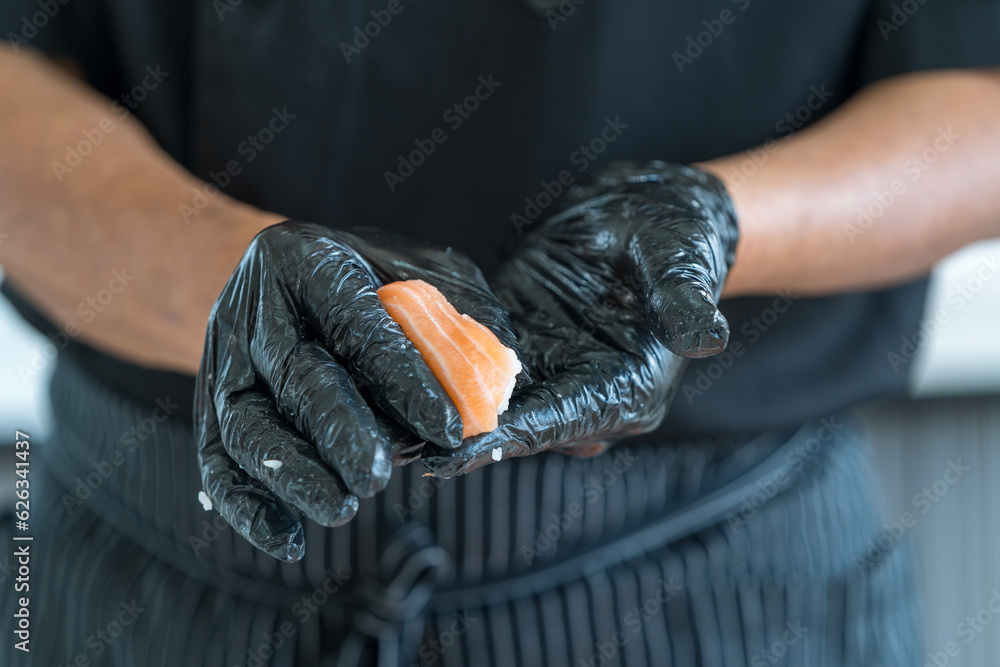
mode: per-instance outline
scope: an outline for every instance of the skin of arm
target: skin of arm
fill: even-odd
[[[130,116],[122,120],[108,101],[28,48],[16,53],[0,45],[0,208],[0,262],[10,283],[68,335],[118,357],[145,366],[196,374],[201,357],[207,320],[213,304],[252,238],[262,229],[285,218],[240,203],[220,193],[187,224],[179,210],[180,203],[191,205],[195,189],[204,186],[158,147],[139,122]],[[83,131],[97,131],[112,121],[115,129],[102,134],[101,143],[60,181],[51,163],[66,163],[66,145],[75,146],[84,139]]]
[[[817,295],[879,288],[921,277],[942,257],[970,243],[1000,234],[1000,69],[936,71],[903,75],[871,84],[816,124],[776,144],[754,173],[746,175],[747,154],[743,153],[697,164],[724,180],[737,208],[741,236],[734,263],[725,286],[723,297],[770,294],[783,288],[800,295]]]
[[[196,374],[209,311],[247,245],[258,231],[285,218],[218,195],[187,225],[178,211],[203,184],[167,156],[135,119],[117,119],[108,101],[26,48],[19,54],[0,46],[0,260],[11,283],[53,321],[91,345],[135,364]],[[753,176],[740,182],[730,177],[747,156],[740,154],[699,164],[727,182],[740,217],[741,239],[724,296],[766,294],[782,288],[806,295],[879,287],[922,275],[943,255],[970,242],[1000,233],[1000,73],[954,71],[902,76],[874,84],[814,126],[783,141]],[[906,178],[906,161],[934,146],[942,130],[955,136],[917,183],[913,183],[858,237],[846,231],[879,192]],[[60,181],[52,168],[83,135],[111,117],[117,129],[104,135],[101,145]],[[81,317],[81,308],[123,270],[133,278],[90,320]]]

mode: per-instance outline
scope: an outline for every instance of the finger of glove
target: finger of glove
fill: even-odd
[[[214,508],[244,539],[271,556],[286,562],[299,561],[304,554],[305,544],[303,527],[292,511],[279,500],[277,496],[247,474],[228,454],[223,443],[214,407],[201,400],[202,406],[198,411],[199,460],[203,487]]]
[[[591,440],[582,442],[565,445],[554,445],[551,450],[579,458],[591,458],[602,454],[615,444],[612,440]]]
[[[543,382],[537,382],[515,395],[508,410],[500,418],[499,429],[467,439],[461,448],[452,451],[436,450],[425,454],[423,462],[434,476],[449,477],[465,474],[482,466],[512,457],[533,455],[550,448],[602,439],[613,439],[634,433],[644,432],[656,426],[665,414],[667,403],[654,397],[655,389],[649,378],[633,372],[617,360],[609,359],[603,362],[591,361],[574,367]]]
[[[376,423],[375,416],[358,391],[348,372],[316,341],[297,338],[296,327],[285,311],[277,310],[266,314],[258,314],[258,325],[250,345],[252,363],[274,399],[278,412],[308,441],[312,443],[320,459],[336,471],[351,492],[362,497],[369,497],[386,487],[391,471],[390,446]]]
[[[351,370],[370,391],[381,408],[422,437],[440,445],[454,447],[462,443],[462,424],[458,410],[420,354],[382,305],[375,291],[374,277],[362,258],[347,246],[321,238],[307,258],[305,271],[297,273],[299,302],[328,349],[347,360]]]
[[[728,323],[716,306],[716,299],[726,272],[725,264],[714,260],[717,250],[710,239],[703,238],[693,230],[689,235],[682,231],[665,239],[654,240],[648,237],[635,242],[631,251],[638,281],[644,294],[650,327],[659,340],[675,354],[691,358],[703,358],[722,352],[728,343],[730,330]]]
[[[500,266],[493,285],[496,293],[511,315],[515,330],[522,344],[519,354],[522,364],[522,374],[531,381],[522,382],[519,375],[518,390],[535,381],[553,376],[565,369],[567,359],[580,360],[597,349],[600,355],[601,345],[594,337],[598,328],[591,319],[598,309],[599,302],[593,295],[594,286],[598,281],[593,279],[575,258],[568,258],[549,249],[528,246]]]
[[[378,428],[389,443],[389,449],[393,467],[399,467],[407,465],[419,459],[427,442],[400,425],[377,407],[373,411]]]
[[[270,396],[256,391],[244,391],[226,397],[221,425],[222,437],[227,453],[250,475],[269,489],[285,502],[298,508],[315,521],[325,526],[340,526],[354,517],[358,507],[358,500],[316,454],[314,448],[297,434],[278,413]]]
[[[728,344],[730,331],[728,323],[705,290],[695,283],[671,286],[652,286],[647,294],[648,316],[653,332],[673,353],[690,358],[704,358],[723,352]]]
[[[668,164],[658,161],[641,162],[637,161],[624,161],[616,160],[609,163],[597,172],[589,179],[581,183],[573,185],[568,191],[563,203],[565,208],[594,198],[615,190],[626,190],[628,185],[654,183],[662,180],[662,171]]]

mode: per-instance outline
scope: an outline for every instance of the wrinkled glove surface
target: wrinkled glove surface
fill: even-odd
[[[425,448],[424,462],[434,475],[448,477],[468,472],[494,461],[494,448],[501,448],[502,458],[531,455],[550,448],[580,455],[595,455],[623,437],[655,430],[665,416],[688,357],[700,358],[724,351],[730,328],[716,306],[735,251],[738,235],[734,206],[719,179],[695,168],[658,162],[644,163],[622,162],[610,164],[589,183],[571,188],[558,213],[524,238],[491,284],[510,314],[533,383],[516,392],[496,431],[470,438],[458,449]]]
[[[265,229],[252,241],[212,310],[196,391],[195,424],[203,486],[215,509],[245,538],[268,554],[286,561],[297,561],[304,553],[303,528],[291,506],[324,526],[338,526],[353,518],[359,499],[384,489],[391,471],[394,444],[427,440],[444,449],[461,445],[462,424],[458,411],[421,356],[384,309],[374,290],[394,280],[422,279],[436,286],[457,308],[490,328],[506,346],[517,348],[508,315],[490,291],[478,268],[464,255],[370,228],[336,231],[317,225],[290,221]]]

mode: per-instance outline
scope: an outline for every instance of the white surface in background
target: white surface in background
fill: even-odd
[[[47,397],[47,386],[54,364],[42,356],[48,341],[22,319],[5,298],[0,297],[0,427],[25,431],[35,438],[45,436],[49,428],[49,413]],[[38,369],[38,373],[30,373],[33,362]]]
[[[982,612],[1000,589],[1000,533],[996,529],[995,509],[1000,502],[1000,396],[956,399],[939,399],[909,403],[867,406],[863,412],[870,436],[874,457],[886,500],[884,522],[891,527],[885,531],[895,542],[904,513],[909,512],[913,518],[904,529],[906,538],[915,538],[922,573],[926,620],[928,629],[926,651],[937,655],[952,641],[961,653],[933,661],[927,656],[914,665],[950,667],[997,667],[1000,663],[1000,616],[990,611]],[[970,625],[966,619],[978,616],[981,630],[969,635]],[[956,469],[963,474],[956,480],[954,471],[945,479],[945,471]]]
[[[924,318],[927,340],[914,359],[911,371],[911,392],[920,397],[1000,392],[1000,239],[991,239],[968,247],[948,257],[938,265],[932,278]]]

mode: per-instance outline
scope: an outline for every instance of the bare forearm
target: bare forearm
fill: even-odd
[[[741,222],[741,239],[724,296],[771,293],[784,288],[799,294],[819,294],[880,287],[924,275],[939,258],[969,243],[1000,233],[1000,74],[994,71],[946,71],[903,76],[871,85],[819,123],[757,155],[766,156],[755,170],[746,168],[748,155],[739,154],[698,165],[722,177],[732,194]]]
[[[221,195],[214,198],[188,225],[179,212],[180,203],[190,203],[200,182],[171,160],[132,117],[122,119],[106,100],[60,72],[38,56],[14,53],[0,46],[0,234],[0,261],[11,283],[69,335],[139,364],[195,373],[203,344],[205,326],[211,306],[253,234],[281,218],[246,206]],[[102,139],[75,167],[66,161],[67,148],[86,140],[84,130]]]

